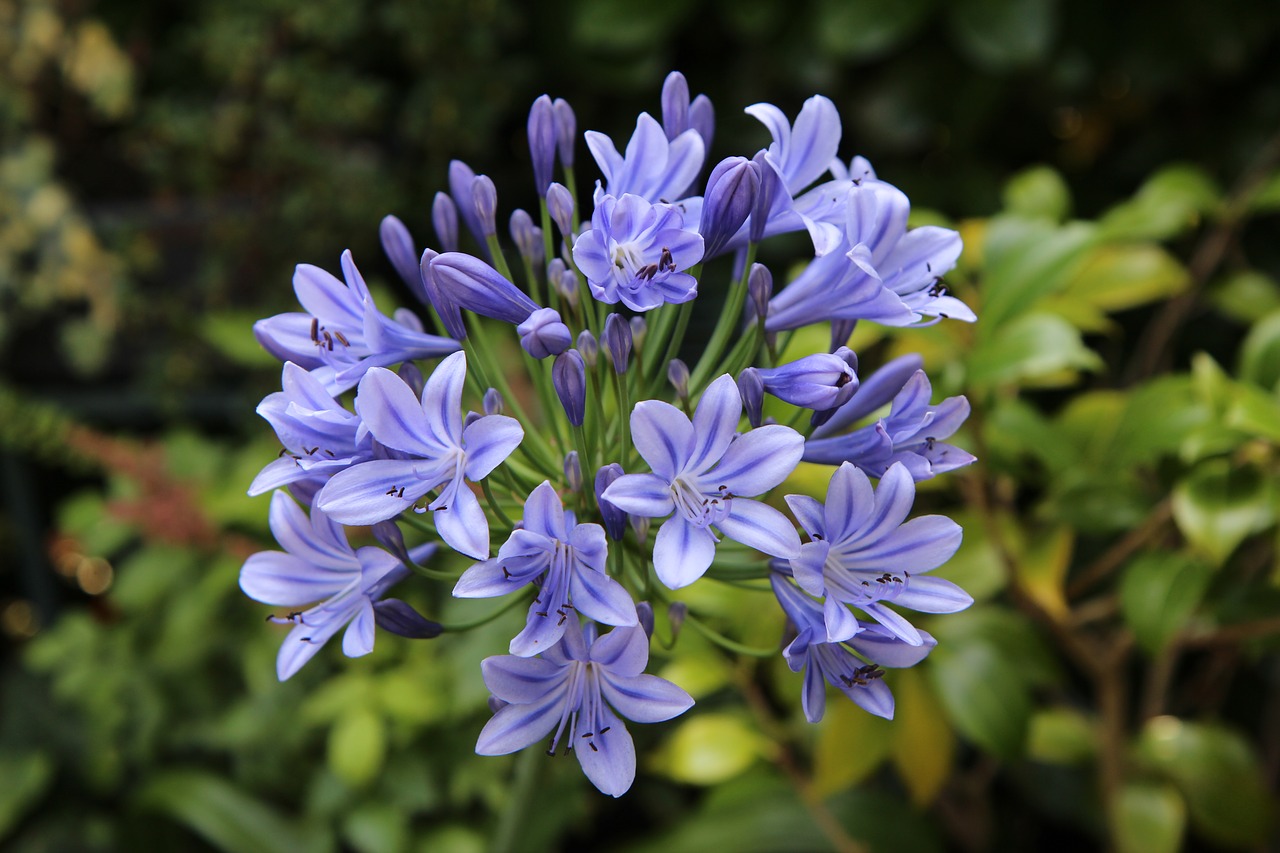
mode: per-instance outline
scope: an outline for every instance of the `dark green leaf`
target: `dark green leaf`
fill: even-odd
[[[1126,567],[1120,589],[1121,609],[1126,621],[1133,630],[1140,645],[1153,656],[1183,628],[1208,588],[1212,573],[1211,567],[1189,556],[1167,552],[1143,554]]]

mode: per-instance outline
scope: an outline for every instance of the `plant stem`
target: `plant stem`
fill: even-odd
[[[527,849],[527,839],[520,838],[537,791],[541,753],[538,749],[525,748],[516,759],[515,774],[506,808],[499,819],[492,848],[493,853],[513,853],[518,850]]]

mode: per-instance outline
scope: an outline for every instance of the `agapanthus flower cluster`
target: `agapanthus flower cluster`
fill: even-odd
[[[634,782],[637,752],[625,724],[669,720],[694,705],[682,688],[648,672],[656,610],[730,649],[737,647],[677,593],[698,582],[755,582],[763,609],[779,608],[789,629],[778,651],[792,671],[803,672],[802,712],[817,722],[832,687],[872,714],[892,718],[895,703],[882,667],[912,667],[936,645],[908,614],[958,612],[973,600],[957,586],[927,573],[945,564],[960,544],[961,528],[945,516],[912,516],[917,483],[974,461],[949,442],[969,413],[962,396],[935,402],[920,357],[905,355],[870,371],[846,345],[858,320],[900,327],[976,318],[944,283],[962,248],[958,233],[938,226],[910,227],[907,195],[880,179],[864,159],[840,160],[841,124],[835,104],[820,95],[807,100],[793,119],[773,104],[746,107],[772,141],[713,162],[714,112],[675,72],[662,90],[660,118],[642,113],[625,145],[594,129],[581,137],[599,172],[593,184],[579,189],[577,116],[565,101],[540,96],[529,113],[528,135],[536,195],[511,187],[531,208],[507,211],[493,180],[456,161],[441,191],[417,216],[433,226],[426,244],[390,214],[378,230],[388,261],[418,305],[383,314],[349,252],[340,253],[341,279],[313,265],[299,265],[293,285],[303,311],[261,320],[254,329],[261,345],[283,362],[282,387],[258,406],[284,447],[251,484],[251,495],[272,491],[270,525],[283,550],[253,555],[241,571],[246,594],[285,611],[269,618],[292,626],[279,653],[278,676],[288,679],[340,630],[348,657],[372,651],[378,628],[423,640],[454,629],[387,593],[414,574],[448,585],[456,598],[507,598],[492,618],[525,613],[504,653],[478,661],[495,713],[478,733],[478,754],[506,754],[545,741],[551,753],[572,751],[597,789],[618,797]],[[801,461],[831,466],[825,498],[792,493],[787,483]],[[815,323],[830,327],[828,351],[797,351],[792,333]],[[805,257],[769,256],[773,237],[802,232]],[[347,528],[370,528],[374,544],[352,547]]]

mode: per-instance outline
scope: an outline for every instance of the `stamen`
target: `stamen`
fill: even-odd
[[[341,343],[345,346],[349,347],[350,345],[349,341],[341,331],[336,331],[335,329],[334,335],[338,340]]]
[[[318,318],[313,317],[311,321],[310,334],[311,341],[316,344],[319,344],[318,332],[319,330],[319,323]]]

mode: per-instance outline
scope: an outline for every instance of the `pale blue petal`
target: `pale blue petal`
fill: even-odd
[[[559,721],[566,698],[564,690],[554,689],[528,704],[508,704],[486,723],[479,736],[475,750],[478,755],[502,755],[520,750],[549,735]]]
[[[869,713],[887,719],[893,719],[894,713],[894,701],[890,688],[880,679],[874,679],[863,685],[846,686],[842,684],[835,685],[843,692],[858,706]]]
[[[815,662],[809,661],[804,673],[804,682],[802,696],[802,708],[807,720],[811,723],[818,723],[825,714],[826,688],[826,680]]]
[[[313,519],[283,490],[273,494],[269,512],[269,524],[278,543],[289,553],[310,564],[320,567],[338,569],[358,569],[359,564],[345,537],[345,533],[320,511],[313,510]]]
[[[453,505],[435,510],[433,517],[437,533],[444,542],[456,551],[479,560],[486,560],[489,555],[489,530],[488,521],[473,492],[464,485],[456,490]]]
[[[672,482],[692,455],[695,444],[694,427],[686,416],[675,407],[662,401],[648,400],[636,404],[631,415],[631,432],[634,445],[656,475],[668,483]]]
[[[848,645],[870,661],[881,666],[896,668],[904,668],[916,665],[926,657],[936,645],[936,640],[926,632],[918,632],[922,639],[922,644],[913,646],[905,643],[891,632],[878,625],[870,625],[848,641]]]
[[[585,775],[601,792],[614,797],[619,797],[627,792],[635,779],[636,757],[632,738],[620,720],[607,709],[601,709],[599,720],[601,731],[592,733],[590,738],[585,732],[579,735],[587,740],[572,745]]]
[[[501,560],[491,559],[473,565],[464,572],[457,582],[452,593],[455,598],[485,598],[502,596],[515,591],[527,585],[528,581],[509,576],[503,570]]]
[[[569,674],[567,669],[546,660],[505,655],[485,658],[480,664],[485,685],[494,696],[508,703],[527,704],[542,698],[562,684]]]
[[[467,367],[465,353],[457,352],[445,358],[426,380],[422,397],[422,406],[431,433],[442,446],[458,446],[462,436],[462,424],[461,401]]]
[[[665,522],[659,530],[655,540],[653,557],[655,570],[660,580],[670,589],[677,589],[691,584],[703,575],[713,560],[716,541],[711,532],[704,528],[698,528],[679,517],[673,517]],[[798,550],[798,536],[796,544]]]
[[[862,610],[903,641],[910,645],[917,646],[923,643],[923,638],[917,629],[901,615],[879,602],[867,603],[854,602],[855,606]]]
[[[671,682],[651,674],[642,674],[631,677],[619,677],[611,671],[605,671],[601,679],[601,694],[621,715],[635,722],[646,723],[662,722],[674,718],[693,706],[694,701],[689,694]]]
[[[823,608],[827,635],[826,642],[835,643],[845,641],[857,634],[860,629],[858,621],[851,611],[842,603],[830,597],[825,600]]]
[[[826,538],[823,505],[815,499],[806,495],[785,495],[785,501],[806,533],[812,538]]]
[[[334,617],[321,624],[298,624],[288,634],[282,644],[277,656],[277,676],[280,681],[285,681],[294,674],[319,651],[322,646],[346,623],[346,619]]]
[[[326,324],[340,325],[344,328],[361,328],[364,314],[361,297],[355,293],[341,281],[323,269],[309,264],[298,264],[293,279],[294,288],[298,301],[306,311]]]
[[[372,601],[367,597],[362,596],[355,616],[351,621],[344,635],[343,644],[343,653],[349,657],[358,657],[368,654],[373,650],[375,637],[375,615]]]
[[[797,532],[785,515],[772,507],[755,500],[743,499],[733,499],[729,515],[717,522],[716,527],[727,537],[771,556],[781,557],[790,559],[799,556],[801,544]]]
[[[523,526],[526,533],[541,535],[553,540],[563,540],[567,538],[565,515],[562,500],[548,481],[544,481],[536,487],[530,493],[524,505]]]
[[[742,401],[736,382],[732,376],[724,374],[712,382],[704,392],[696,408],[692,424],[695,439],[692,451],[682,469],[693,472],[702,472],[722,458],[734,439],[738,423],[742,415]]]
[[[359,578],[359,568],[354,566],[349,569],[333,570],[314,565],[292,555],[277,551],[256,553],[248,558],[241,569],[240,588],[252,599],[269,605],[287,607],[299,607],[334,596]]]
[[[717,491],[724,485],[728,492],[737,496],[756,496],[776,487],[792,473],[801,460],[805,449],[803,437],[792,428],[780,425],[768,425],[749,431],[736,439],[724,453],[719,465],[698,479],[706,492]]]
[[[432,483],[417,477],[414,470],[422,464],[413,460],[375,460],[359,464],[334,475],[315,497],[315,505],[335,520],[346,525],[369,525],[392,518],[408,508],[431,488]]]
[[[847,462],[841,464],[833,475],[828,488],[824,519],[828,541],[835,543],[842,542],[861,529],[867,522],[875,505],[875,493],[867,475],[860,469]]]
[[[793,195],[823,175],[836,157],[842,131],[840,118],[833,103],[824,96],[813,96],[805,102],[795,122],[786,156],[785,172],[787,176],[787,186]]]
[[[356,401],[356,408],[363,422],[379,443],[414,456],[434,457],[446,452],[450,445],[442,443],[430,430],[420,402],[411,388],[396,373],[381,367],[372,367],[360,381]]]
[[[521,442],[524,436],[523,428],[514,418],[498,415],[488,415],[474,421],[462,432],[462,440],[466,453],[465,476],[472,481],[479,481],[490,473],[510,455]]]
[[[601,572],[587,569],[573,572],[570,577],[570,598],[576,610],[589,618],[606,625],[623,626],[636,625],[638,620],[635,605],[626,589],[616,581]]]
[[[824,564],[830,549],[829,543],[825,541],[814,541],[800,545],[799,555],[789,561],[792,574],[799,586],[811,595],[820,596],[825,594]]]
[[[894,598],[894,604],[920,612],[941,614],[958,612],[967,608],[973,603],[973,598],[957,585],[944,579],[932,577],[917,577],[913,576],[905,589]]]
[[[643,517],[663,517],[672,513],[675,507],[669,482],[653,474],[632,474],[621,476],[606,488],[601,497],[623,512]]]
[[[915,496],[915,487],[914,480],[903,465],[894,463],[884,474],[876,487],[874,508],[866,524],[857,534],[868,542],[873,543],[887,536],[901,525],[911,510]]]
[[[963,529],[952,520],[943,516],[925,516],[910,520],[885,538],[853,553],[857,568],[873,571],[883,571],[921,573],[937,568],[952,557],[962,541]]]
[[[590,650],[590,658],[593,663],[599,664],[610,677],[624,679],[634,678],[644,672],[649,658],[649,638],[644,629],[634,624],[630,626],[619,627],[596,640]],[[626,710],[615,704],[628,718],[635,719]]]

